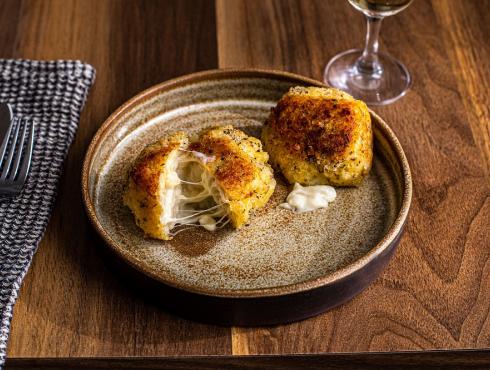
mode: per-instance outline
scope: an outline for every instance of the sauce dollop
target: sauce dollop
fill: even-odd
[[[296,182],[293,189],[287,197],[286,202],[279,205],[281,207],[299,213],[311,211],[321,208],[326,208],[330,202],[334,201],[336,197],[336,190],[331,186],[325,185],[303,186]]]

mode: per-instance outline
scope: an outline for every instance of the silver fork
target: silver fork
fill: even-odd
[[[0,103],[0,138],[1,142],[0,151],[0,196],[5,196],[12,197],[18,195],[21,191],[27,177],[31,163],[34,138],[34,123],[25,118],[14,117],[10,106],[5,103]]]

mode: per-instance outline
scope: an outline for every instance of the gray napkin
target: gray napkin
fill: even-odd
[[[64,160],[77,129],[80,113],[86,100],[87,94],[95,78],[95,70],[90,65],[77,61],[37,61],[0,59],[0,101],[10,103],[16,115],[31,117],[36,122],[36,131],[31,170],[21,195],[12,199],[0,198],[0,368],[4,365],[13,307],[19,289],[48,222],[56,196],[57,186]]]

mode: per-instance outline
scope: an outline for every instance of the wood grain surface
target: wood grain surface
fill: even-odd
[[[415,0],[407,10],[384,21],[380,47],[405,62],[415,81],[409,93],[395,104],[375,109],[392,127],[400,139],[413,170],[414,196],[410,219],[397,254],[379,280],[351,302],[318,317],[285,326],[254,328],[226,328],[200,324],[173,317],[152,305],[118,279],[104,259],[102,242],[97,238],[84,213],[80,193],[80,171],[84,153],[94,133],[111,112],[130,97],[145,88],[170,78],[199,70],[229,67],[256,67],[286,70],[321,79],[325,63],[338,52],[363,45],[365,26],[362,16],[342,0],[176,0],[172,1],[140,0],[1,0],[0,5],[0,58],[81,59],[94,65],[98,75],[81,119],[79,132],[68,156],[53,216],[21,290],[15,310],[8,352],[13,368],[28,368],[28,363],[15,358],[130,356],[277,354],[302,353],[391,351],[490,347],[490,132],[489,94],[490,76],[490,1],[468,0]]]
[[[490,253],[490,212],[489,183],[484,171],[487,162],[489,142],[482,138],[484,132],[488,132],[488,120],[475,110],[488,109],[488,88],[473,98],[462,87],[470,88],[461,67],[470,70],[476,66],[462,65],[441,39],[449,25],[440,21],[454,4],[435,0],[436,6],[427,1],[415,1],[406,11],[385,20],[381,34],[381,47],[405,62],[415,81],[412,89],[403,99],[389,106],[376,109],[395,131],[401,141],[411,165],[414,181],[414,196],[410,220],[397,254],[384,274],[366,291],[349,303],[318,317],[299,323],[271,328],[249,329],[233,328],[233,354],[285,353],[296,352],[414,350],[433,348],[481,348],[490,346],[490,265],[488,261]],[[220,67],[255,67],[283,69],[321,79],[325,62],[342,50],[362,45],[365,24],[362,17],[345,2],[302,1],[219,0],[217,4],[218,34],[218,48]],[[488,12],[476,12],[477,3],[467,8],[471,14],[473,27],[479,27],[475,32],[488,34]],[[485,49],[474,56],[475,63],[488,64],[483,57],[489,49],[488,41],[481,40],[474,48]],[[467,50],[466,44],[474,42],[467,32],[450,41]],[[462,12],[464,7],[459,5],[454,11]],[[485,67],[476,72],[467,72],[485,74]],[[436,14],[442,7],[443,15]],[[470,26],[468,20],[462,27]],[[462,100],[472,100],[465,105]]]
[[[352,369],[359,370],[462,370],[487,370],[490,362],[490,351],[459,350],[459,351],[398,352],[386,353],[298,355],[272,356],[268,355],[256,356],[188,356],[164,358],[159,357],[91,358],[53,358],[47,359],[25,358],[7,359],[7,369],[38,370],[42,369],[59,370],[101,370],[116,369],[147,370],[225,370],[236,369],[251,370],[258,369],[281,370],[289,369],[332,370]]]
[[[11,12],[20,14],[18,22],[9,22],[16,30],[13,50],[3,51],[2,57],[44,59],[73,58],[82,59],[94,65],[97,71],[96,83],[90,93],[77,136],[68,156],[55,210],[48,228],[25,281],[15,311],[9,347],[9,357],[69,356],[215,354],[228,354],[231,350],[229,329],[196,324],[171,316],[142,300],[137,293],[128,291],[107,267],[100,251],[104,248],[86,218],[81,200],[80,183],[82,161],[88,144],[99,126],[111,112],[126,100],[141,90],[172,77],[203,69],[216,68],[217,60],[215,36],[214,4],[209,1],[107,1],[91,0],[67,1],[63,0],[43,1],[10,1]]]

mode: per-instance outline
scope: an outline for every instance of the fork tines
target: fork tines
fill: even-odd
[[[34,137],[34,122],[24,117],[14,117],[5,137],[0,147],[0,195],[9,195],[13,196],[19,193],[26,180],[30,168]]]

